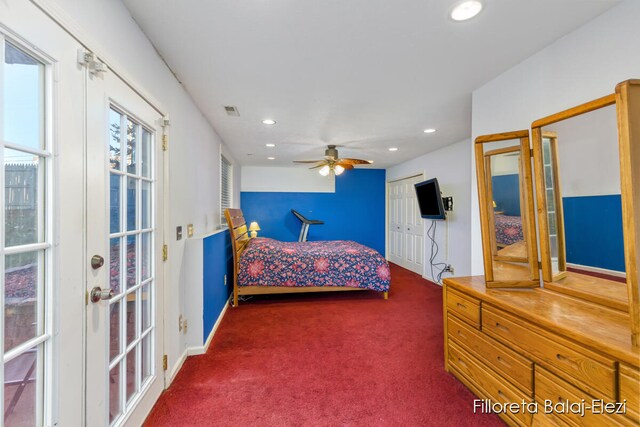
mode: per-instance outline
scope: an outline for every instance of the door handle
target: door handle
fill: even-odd
[[[91,266],[94,270],[99,268],[103,266],[104,264],[104,259],[102,256],[98,255],[94,255],[91,259]]]
[[[115,292],[111,289],[106,289],[102,290],[100,287],[96,286],[91,290],[90,294],[90,298],[91,302],[96,303],[102,300],[108,300],[112,298],[115,294]]]

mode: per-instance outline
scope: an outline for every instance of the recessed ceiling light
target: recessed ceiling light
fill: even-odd
[[[275,157],[269,157],[266,159],[271,160],[275,160]]]
[[[272,148],[276,146],[276,145],[272,143],[268,143],[264,145],[267,147]]]
[[[276,121],[271,119],[266,119],[262,120],[262,123],[266,125],[272,125],[276,124]]]
[[[428,134],[436,132],[437,130],[433,128],[427,128],[429,129],[425,129],[423,132]]]
[[[398,148],[396,147],[392,147],[388,149],[389,151],[393,152],[398,151]]]
[[[482,2],[478,0],[468,0],[460,3],[451,11],[450,16],[452,20],[459,21],[465,21],[470,19],[474,17],[480,13],[483,8]]]

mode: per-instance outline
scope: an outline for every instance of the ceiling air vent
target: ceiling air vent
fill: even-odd
[[[226,110],[227,115],[236,117],[240,116],[238,109],[234,106],[224,106],[225,112]]]

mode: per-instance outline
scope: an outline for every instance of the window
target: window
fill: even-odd
[[[221,162],[220,166],[221,174],[220,180],[221,184],[220,195],[220,204],[221,208],[220,217],[221,225],[226,225],[226,220],[224,215],[225,209],[232,207],[232,163],[223,155],[221,155]]]

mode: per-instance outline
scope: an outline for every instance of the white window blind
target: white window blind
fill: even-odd
[[[220,162],[221,178],[220,204],[221,206],[221,225],[226,225],[226,221],[224,215],[225,209],[232,207],[232,166],[230,161],[221,154],[221,164]]]

